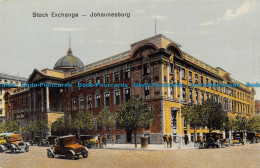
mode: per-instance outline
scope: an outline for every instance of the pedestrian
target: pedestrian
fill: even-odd
[[[104,148],[106,148],[107,140],[107,135],[105,134],[102,138],[102,143],[103,141]]]
[[[166,148],[167,142],[167,135],[165,135],[163,136],[164,148]]]
[[[170,148],[172,148],[172,140],[173,140],[171,135],[170,134],[168,139],[169,141]]]
[[[169,136],[167,134],[166,137],[167,149],[169,146]]]
[[[188,137],[186,133],[184,139],[185,141],[185,145],[189,144],[188,143]]]
[[[112,147],[115,142],[115,137],[113,133],[111,139]]]

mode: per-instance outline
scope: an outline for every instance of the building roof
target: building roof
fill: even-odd
[[[14,80],[18,81],[18,80],[22,82],[26,82],[28,80],[26,78],[12,75],[7,74],[3,73],[0,73],[0,79]]]
[[[79,58],[72,55],[72,51],[69,47],[69,49],[66,56],[63,57],[59,59],[56,63],[54,67],[54,69],[68,69],[80,67],[83,67],[84,65],[83,63]]]

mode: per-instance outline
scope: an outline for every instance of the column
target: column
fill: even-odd
[[[46,111],[49,112],[50,110],[50,109],[49,106],[50,108],[49,103],[49,87],[46,87]]]
[[[164,106],[164,87],[160,87],[162,88],[161,91],[161,98],[162,96],[161,105],[161,113],[162,127],[162,132],[164,136],[165,133],[165,116],[164,109],[165,111]],[[161,68],[161,82],[163,85],[164,81],[164,76],[163,71],[164,67],[164,63],[162,61]]]
[[[42,107],[41,108],[41,112],[45,111],[44,110],[44,91],[42,86],[41,91],[41,103]]]
[[[166,75],[167,79],[167,84],[169,84],[169,62],[167,62],[167,75],[166,73],[167,77]],[[170,98],[171,97],[170,92],[170,87],[167,87],[167,98]]]
[[[35,88],[33,88],[34,92],[33,90],[33,112],[36,112],[36,95]]]

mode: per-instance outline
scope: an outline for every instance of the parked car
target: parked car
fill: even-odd
[[[212,147],[215,148],[213,147],[221,148],[223,143],[224,146],[226,142],[225,138],[224,140],[223,138],[223,134],[219,133],[206,133],[205,136],[204,140],[200,141],[199,140],[195,142],[195,148],[201,149],[202,148],[208,148]]]
[[[74,160],[76,156],[77,157],[79,157],[81,155],[85,158],[89,157],[88,156],[88,149],[82,145],[76,144],[76,139],[74,135],[67,135],[69,136],[64,136],[56,138],[54,141],[55,142],[54,145],[48,148],[47,149],[47,155],[49,158],[53,158],[57,155],[65,155],[67,159],[71,159]]]
[[[234,144],[240,144],[240,142],[243,146],[244,145],[246,140],[245,139],[245,132],[241,131],[243,132],[233,132],[233,141],[232,139],[231,143],[234,147]]]
[[[43,146],[41,145],[46,145],[45,139],[39,136],[35,136],[32,140],[31,143],[32,147],[34,145]]]
[[[1,139],[0,151],[2,152],[10,150],[11,152],[12,153],[16,153],[19,149],[19,151],[24,150],[26,152],[30,151],[29,150],[29,143],[25,142],[22,140],[22,136],[20,134],[10,133],[3,133],[0,135],[2,140]]]
[[[250,143],[258,143],[260,139],[260,135],[258,132],[258,134],[255,132],[247,132],[247,141]]]
[[[54,140],[60,136],[56,136],[52,135],[50,136],[48,136],[47,139],[49,145],[54,145]]]
[[[99,141],[97,136],[89,135],[79,135],[79,144],[86,146],[89,148],[96,148],[98,147],[103,148],[103,143]]]

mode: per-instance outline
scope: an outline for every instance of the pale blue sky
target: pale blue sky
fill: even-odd
[[[154,18],[157,18],[157,34],[163,34],[173,40],[182,45],[181,49],[186,52],[207,63],[214,67],[220,67],[231,73],[232,77],[244,83],[249,82],[253,83],[260,82],[260,47],[258,46],[260,43],[260,1],[252,0],[124,0],[120,1],[96,0],[83,1],[85,0],[35,1],[26,0],[12,1],[0,0],[0,15],[1,23],[0,32],[1,38],[0,47],[1,58],[0,67],[0,72],[15,75],[19,72],[20,76],[28,77],[34,69],[52,68],[57,60],[61,57],[65,55],[68,48],[68,35],[71,31],[72,46],[73,54],[78,57],[86,64],[99,60],[130,49],[130,45],[135,42],[154,35]],[[88,17],[68,18],[32,18],[32,12],[72,12],[90,15],[91,12],[131,12],[131,18],[92,18]],[[256,88],[257,93],[256,98],[260,100],[260,89]]]

